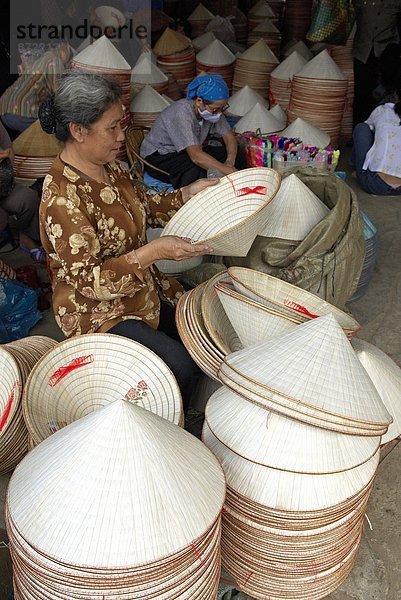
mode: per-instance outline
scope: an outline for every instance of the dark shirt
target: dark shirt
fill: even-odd
[[[388,44],[398,44],[400,40],[398,27],[401,19],[401,0],[354,0],[357,24],[353,47],[353,57],[366,64],[372,48],[376,57],[380,57]]]

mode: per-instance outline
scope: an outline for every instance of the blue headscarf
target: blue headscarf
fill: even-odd
[[[208,75],[202,75],[197,77],[191,82],[189,84],[187,88],[187,98],[192,99],[199,97],[207,101],[212,102],[220,100],[227,100],[229,97],[229,90],[227,85],[221,75],[215,74]]]

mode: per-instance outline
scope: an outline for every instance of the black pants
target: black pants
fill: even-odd
[[[39,211],[40,197],[37,192],[32,189],[21,184],[16,184],[13,190],[7,197],[0,199],[0,208],[5,211],[8,215],[12,215],[16,217],[16,224],[18,231],[26,235],[36,242],[40,241],[39,226]]]
[[[201,374],[199,369],[192,359],[184,346],[180,340],[175,324],[174,309],[166,303],[162,301],[159,329],[155,330],[149,325],[143,321],[130,319],[122,322],[111,328],[108,332],[114,334],[123,336],[142,344],[151,350],[156,354],[166,363],[173,373],[177,381],[182,395],[184,410],[186,413],[190,400],[191,394]]]
[[[146,157],[146,160],[153,165],[168,172],[169,176],[159,172],[146,165],[145,168],[149,175],[158,179],[166,183],[170,183],[176,189],[192,183],[198,179],[206,177],[207,171],[194,163],[190,158],[186,150],[178,152],[161,155],[157,152]],[[202,150],[220,162],[224,163],[227,157],[226,146],[216,146],[206,145]],[[239,147],[235,165],[238,169],[246,168],[245,154]]]

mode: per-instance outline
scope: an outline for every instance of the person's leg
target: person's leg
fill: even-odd
[[[353,114],[353,122],[354,126],[366,120],[376,105],[373,96],[373,91],[379,83],[379,65],[378,60],[374,55],[373,50],[365,64],[354,58],[354,91]]]
[[[353,130],[353,137],[352,162],[355,169],[358,180],[362,177],[363,171],[363,166],[367,154],[374,142],[374,134],[370,128],[366,123],[358,123]]]
[[[146,157],[147,161],[156,167],[168,172],[169,177],[145,165],[145,170],[153,177],[165,182],[171,183],[175,189],[191,184],[198,179],[206,176],[206,171],[192,162],[186,150],[179,152],[162,155],[155,153]]]
[[[15,215],[17,220],[16,224],[19,231],[39,244],[40,239],[39,228],[39,207],[40,199],[38,193],[34,190],[21,184],[16,184],[11,193],[5,198],[1,199],[1,207],[10,215]]]

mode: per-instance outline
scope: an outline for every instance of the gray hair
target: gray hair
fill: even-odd
[[[87,73],[70,73],[62,78],[58,88],[51,99],[43,102],[38,115],[43,129],[48,132],[53,132],[60,141],[66,141],[70,136],[69,124],[73,123],[81,125],[89,129],[116,101],[121,100],[121,87],[116,81],[107,79],[99,75]]]

